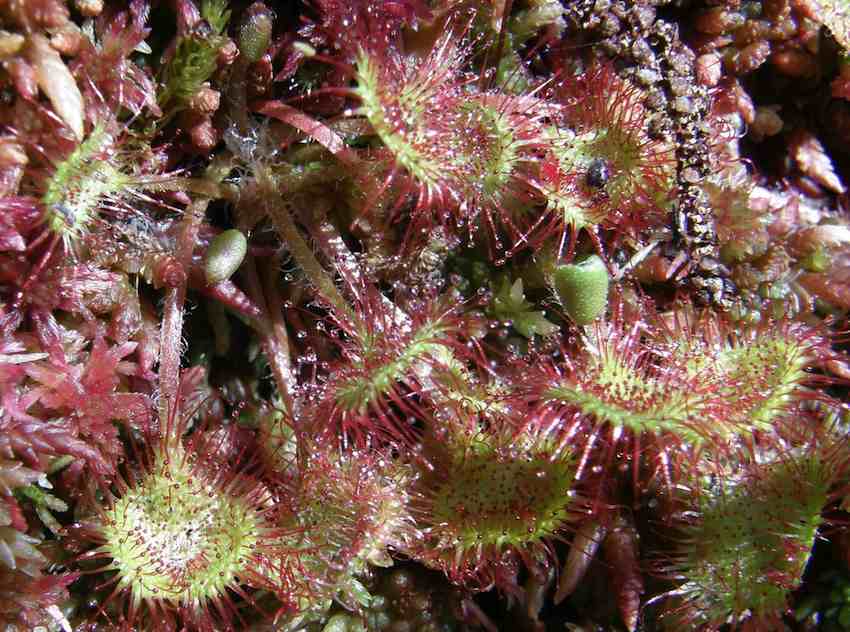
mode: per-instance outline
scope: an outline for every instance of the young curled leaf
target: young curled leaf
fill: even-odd
[[[599,547],[607,533],[607,528],[595,520],[589,520],[582,525],[575,535],[567,558],[561,571],[557,589],[553,599],[557,605],[574,591],[585,574]]]
[[[631,522],[620,515],[603,545],[603,553],[606,561],[612,568],[612,582],[621,616],[624,624],[629,632],[633,632],[637,627],[641,595],[645,590],[638,557],[637,531]]]

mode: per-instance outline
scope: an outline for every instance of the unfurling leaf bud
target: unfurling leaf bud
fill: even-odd
[[[558,266],[553,273],[553,284],[562,305],[568,314],[577,325],[584,325],[591,323],[605,311],[608,301],[609,276],[605,264],[599,256],[592,255],[574,263]]]

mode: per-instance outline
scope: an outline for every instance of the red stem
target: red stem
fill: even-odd
[[[359,161],[357,155],[353,150],[346,146],[344,140],[334,131],[323,123],[309,116],[305,113],[293,107],[276,100],[253,104],[254,111],[277,119],[299,130],[323,146],[342,162],[349,166],[355,166]]]
[[[177,287],[167,289],[160,336],[160,356],[159,379],[160,400],[159,405],[160,423],[165,423],[166,432],[169,436],[173,430],[171,423],[177,416],[177,400],[180,377],[180,364],[184,307],[188,280],[187,276]],[[182,229],[177,242],[176,258],[185,271],[190,270],[199,229],[209,202],[205,198],[192,203],[186,210],[182,223]]]
[[[279,255],[266,263],[265,270],[265,294],[268,305],[268,312],[271,325],[271,332],[264,342],[264,347],[277,382],[280,393],[288,413],[292,416],[294,412],[291,394],[297,385],[296,379],[292,369],[288,337],[283,311],[284,307],[277,284],[278,271],[280,266],[280,260]]]
[[[245,258],[241,269],[241,273],[246,285],[248,294],[253,302],[263,310],[263,318],[259,320],[256,329],[287,413],[293,419],[294,405],[292,394],[296,381],[292,371],[287,334],[282,315],[282,305],[275,289],[265,296],[257,271],[254,258],[250,255]],[[267,273],[267,288],[273,284],[278,261],[274,258],[271,265],[271,271]]]

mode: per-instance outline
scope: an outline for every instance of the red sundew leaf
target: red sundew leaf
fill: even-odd
[[[561,172],[556,161],[552,157],[548,157],[541,162],[541,177],[545,183],[556,187],[560,185]]]
[[[306,575],[297,549],[302,528],[281,522],[289,516],[287,499],[272,498],[267,486],[241,468],[226,465],[210,458],[218,438],[198,429],[185,446],[170,434],[149,443],[141,467],[131,468],[117,486],[112,501],[96,516],[71,532],[81,560],[112,558],[118,574],[113,592],[102,602],[119,612],[128,630],[143,621],[155,621],[157,629],[177,630],[178,620],[191,630],[233,630],[236,619],[242,616],[244,605],[263,612],[251,595],[255,589],[271,592],[283,603],[303,596],[295,592]],[[199,534],[190,544],[173,549],[172,535],[166,525],[175,523]],[[123,546],[128,539],[136,540],[136,524],[154,525],[143,547]],[[173,422],[184,429],[191,419],[181,415]],[[155,581],[160,590],[142,592]],[[237,611],[234,594],[245,601]],[[93,618],[108,616],[102,608]]]
[[[438,423],[429,424],[422,442],[420,478],[414,488],[413,505],[423,536],[410,550],[411,557],[446,573],[452,581],[474,591],[487,590],[495,585],[504,592],[518,596],[517,574],[522,566],[541,575],[556,563],[551,541],[561,538],[568,525],[579,516],[584,500],[573,493],[578,459],[571,449],[552,439],[551,434],[531,427],[518,431],[514,428],[513,414],[503,416],[496,411],[487,429],[481,428],[476,414],[471,414],[461,405],[444,405]],[[493,409],[498,410],[507,399],[493,401]]]
[[[314,416],[316,423],[324,427],[318,432],[336,436],[340,433],[350,438],[356,444],[381,437],[394,442],[410,443],[416,432],[409,419],[422,419],[420,397],[428,391],[431,370],[444,364],[447,357],[464,358],[470,356],[466,343],[468,321],[460,317],[456,309],[439,302],[419,306],[415,313],[408,315],[373,286],[357,282],[350,288],[356,299],[353,314],[332,309],[331,326],[346,332],[340,339],[340,359],[330,367],[328,378],[317,390],[319,413]]]
[[[540,189],[547,202],[547,220],[536,239],[542,239],[553,232],[562,233],[565,228],[582,229],[601,224],[618,232],[632,232],[665,222],[670,201],[674,196],[675,153],[670,142],[652,137],[649,132],[646,93],[638,86],[619,78],[611,65],[595,65],[581,75],[560,79],[552,88],[552,97],[561,107],[553,119],[560,123],[546,132],[548,161],[555,161],[561,174],[555,179],[543,177]]]
[[[354,151],[347,147],[339,135],[324,124],[314,119],[303,112],[276,100],[262,102],[254,105],[254,111],[275,118],[294,127],[307,135],[330,151],[335,157],[348,166],[354,166],[360,161]]]

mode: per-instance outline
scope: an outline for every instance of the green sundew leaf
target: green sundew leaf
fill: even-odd
[[[600,423],[609,423],[614,426],[630,429],[636,433],[648,432],[652,433],[671,432],[694,444],[702,443],[703,437],[693,429],[693,421],[702,417],[703,397],[676,386],[662,383],[627,365],[613,353],[607,351],[598,358],[595,367],[590,367],[580,379],[570,379],[548,389],[545,396],[548,400],[574,406]]]
[[[571,491],[575,480],[576,462],[570,453],[558,453],[556,446],[537,437],[525,436],[516,439],[526,443],[523,450],[504,450],[486,440],[474,443],[452,466],[451,475],[435,490],[430,518],[442,544],[457,548],[457,554],[475,556],[480,547],[520,547],[543,540],[557,532],[571,517]]]
[[[422,120],[428,102],[433,96],[434,86],[414,81],[402,82],[397,85],[385,85],[385,78],[381,76],[378,62],[362,51],[356,60],[357,84],[355,90],[362,102],[362,111],[382,141],[395,157],[397,162],[413,175],[418,181],[430,187],[436,186],[443,172],[442,166],[420,148],[428,146],[427,127]],[[394,111],[396,107],[405,113],[405,120],[410,123],[401,129],[388,118],[388,112]]]
[[[396,383],[404,378],[416,363],[439,355],[444,346],[444,337],[448,329],[446,325],[439,321],[425,323],[411,338],[406,347],[399,350],[395,357],[375,368],[367,368],[363,363],[359,368],[366,369],[355,377],[351,377],[341,384],[336,393],[336,401],[344,410],[361,414],[365,413],[369,406],[390,392]],[[368,342],[362,357],[368,358],[374,349],[369,349],[375,342]]]
[[[118,584],[127,589],[135,600],[168,600],[173,603],[205,605],[216,600],[229,589],[239,584],[239,579],[259,564],[254,554],[265,526],[262,515],[244,499],[215,486],[193,468],[177,447],[173,453],[157,455],[152,468],[118,499],[107,511],[100,533],[104,543],[101,550],[112,558],[111,568],[118,571]],[[145,547],[137,546],[135,533],[144,533]],[[201,559],[207,563],[196,564]]]
[[[229,0],[204,0],[201,7],[201,17],[206,20],[216,33],[223,34],[231,16],[231,12],[228,7],[229,5]]]
[[[821,519],[821,511],[828,501],[828,492],[832,478],[829,466],[811,455],[797,459],[769,464],[764,476],[716,492],[708,491],[701,502],[700,521],[689,528],[678,571],[687,580],[681,589],[708,624],[717,624],[749,612],[756,616],[768,615],[785,610],[788,595],[801,581]]]
[[[97,214],[98,207],[106,198],[130,187],[130,179],[118,170],[112,162],[105,160],[104,156],[112,145],[113,139],[103,123],[94,128],[86,139],[64,160],[57,164],[53,173],[46,183],[44,194],[41,199],[48,228],[61,236],[66,243],[76,240],[84,233]]]
[[[491,316],[496,319],[510,322],[516,331],[527,338],[531,338],[535,335],[547,336],[558,331],[558,326],[546,320],[544,312],[531,309],[535,306],[525,299],[522,278],[518,279],[512,283],[505,277],[499,290],[495,296],[489,310]]]
[[[805,370],[810,360],[803,346],[781,337],[758,337],[755,341],[727,349],[720,354],[719,361],[735,386],[735,392],[729,395],[744,395],[750,404],[740,410],[741,422],[756,429],[767,429],[793,402],[795,394],[807,377]]]

